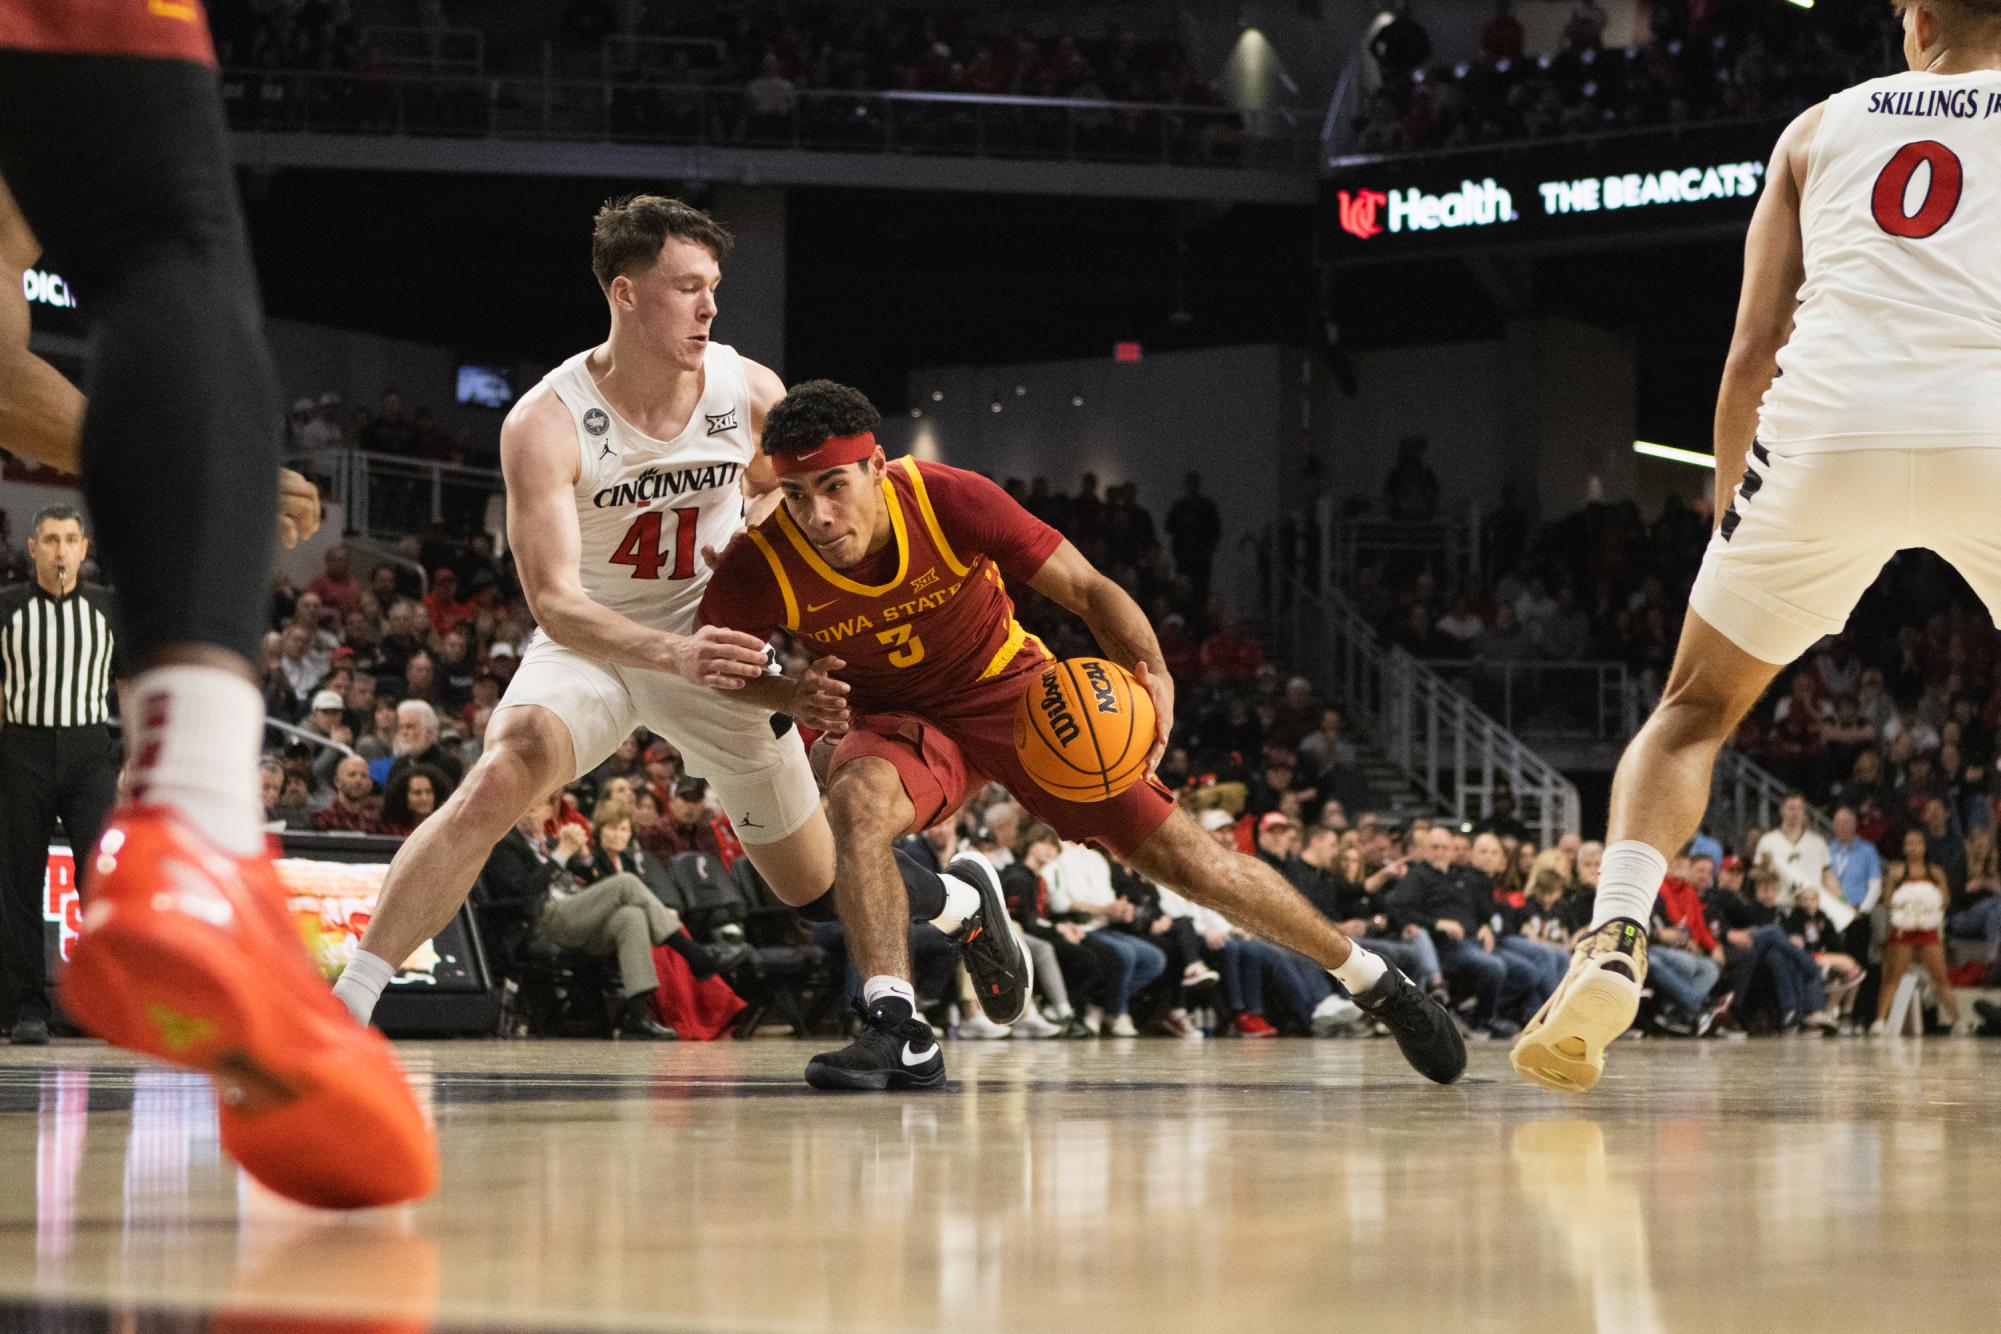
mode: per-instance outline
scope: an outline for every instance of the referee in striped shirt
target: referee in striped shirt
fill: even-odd
[[[0,986],[0,1015],[13,1011],[12,1041],[19,1046],[46,1043],[50,1011],[42,910],[49,840],[58,821],[77,856],[79,879],[85,854],[94,844],[116,796],[120,752],[111,730],[110,688],[126,674],[113,626],[114,610],[108,591],[78,581],[89,546],[77,509],[56,505],[37,514],[29,544],[35,582],[0,588]]]

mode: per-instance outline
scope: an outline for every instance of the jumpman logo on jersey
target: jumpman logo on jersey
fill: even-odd
[[[598,460],[602,461],[605,457],[613,456],[615,453],[614,445],[609,439],[602,443],[601,453]]]

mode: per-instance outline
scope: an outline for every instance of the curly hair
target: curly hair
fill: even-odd
[[[427,764],[412,764],[402,768],[388,786],[382,809],[382,819],[385,827],[395,833],[407,835],[423,820],[411,810],[408,796],[411,779],[424,776],[429,782],[434,796],[433,815],[454,791],[452,782],[442,770]]]
[[[873,430],[881,423],[880,413],[859,390],[821,378],[796,385],[767,414],[761,442],[766,454],[794,453],[815,450],[831,436],[850,435]]]

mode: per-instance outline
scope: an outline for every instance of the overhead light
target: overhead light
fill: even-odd
[[[1073,408],[1081,408],[1084,404],[1084,398],[1080,395],[1073,395],[1072,404]]]
[[[1716,466],[1712,455],[1692,450],[1645,441],[1636,441],[1633,445],[1634,453],[1667,461],[1687,464],[1712,469]]]
[[[1014,388],[1014,392],[1017,397],[1025,396],[1027,390],[1025,385],[1017,384]]]
[[[1816,0],[1788,0],[1788,2],[1802,9],[1813,9]]]
[[[921,408],[913,406],[910,410],[910,414],[913,419],[918,419],[922,417],[923,413]]]
[[[944,396],[941,389],[935,389],[931,391],[930,397],[933,402],[942,402]]]
[[[997,414],[1003,411],[1003,405],[997,397],[990,405],[990,412]]]

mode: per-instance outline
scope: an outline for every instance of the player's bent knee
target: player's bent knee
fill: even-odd
[[[834,776],[828,794],[828,815],[833,826],[843,837],[886,832],[892,838],[902,832],[910,817],[910,804],[894,767],[886,761],[869,757],[844,765]]]

